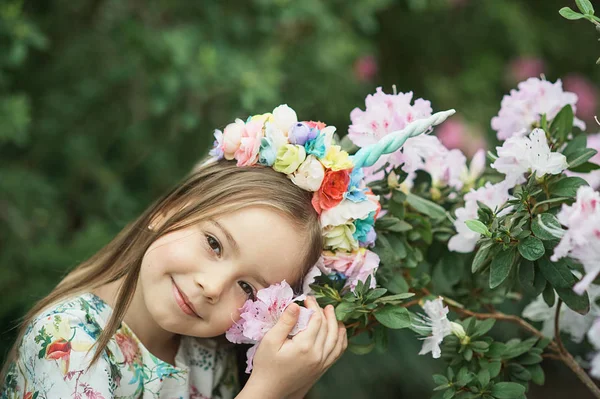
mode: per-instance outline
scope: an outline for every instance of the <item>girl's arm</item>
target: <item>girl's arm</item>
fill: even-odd
[[[330,366],[340,357],[347,346],[346,332],[344,327],[336,320],[333,308],[329,306],[324,311],[319,306],[314,298],[310,297],[305,301],[307,308],[314,310],[306,330],[299,333],[291,339],[287,338],[298,320],[299,310],[297,305],[293,304],[288,307],[277,323],[265,336],[258,348],[254,360],[254,369],[252,375],[237,399],[263,398],[268,399],[299,399],[303,397]]]

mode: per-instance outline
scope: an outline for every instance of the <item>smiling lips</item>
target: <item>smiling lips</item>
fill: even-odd
[[[191,304],[185,295],[178,287],[172,279],[172,285],[174,297],[177,304],[183,312],[191,316],[200,317],[195,311]]]

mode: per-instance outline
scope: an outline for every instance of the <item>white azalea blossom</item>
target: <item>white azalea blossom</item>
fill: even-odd
[[[596,352],[594,357],[592,358],[591,363],[590,375],[598,379],[600,379],[600,319],[597,319],[588,332],[587,335],[588,340],[599,352]]]
[[[434,359],[438,358],[442,355],[440,345],[443,341],[444,337],[452,333],[452,328],[451,323],[447,317],[449,311],[447,306],[443,306],[443,297],[439,297],[434,300],[426,301],[423,307],[426,315],[421,315],[415,327],[423,330],[430,334],[423,339],[423,345],[419,355],[423,355],[431,352]]]
[[[478,201],[482,202],[493,210],[501,206],[509,199],[508,186],[503,182],[492,185],[489,181],[486,185],[476,190],[472,190],[464,196],[465,202],[465,206],[457,209],[455,212],[456,218],[454,225],[458,233],[449,239],[448,246],[450,251],[465,253],[472,252],[475,248],[476,244],[480,237],[480,234],[473,231],[468,228],[465,223],[468,220],[477,219]],[[509,212],[511,208],[506,208],[501,214]]]
[[[544,130],[540,129],[534,129],[528,137],[514,136],[508,139],[501,147],[497,147],[498,159],[490,166],[499,172],[505,174],[507,184],[512,186],[526,182],[524,174],[528,172],[535,173],[537,177],[542,177],[546,174],[559,174],[567,168],[568,164],[565,156],[557,152],[552,152],[548,144]]]
[[[590,286],[589,290],[591,309],[586,315],[582,315],[572,310],[566,306],[562,306],[560,312],[560,330],[570,335],[571,339],[576,343],[581,343],[596,318],[600,317],[600,307],[594,301],[600,297],[600,286]],[[549,308],[541,295],[525,307],[522,313],[522,316],[532,321],[543,322],[541,332],[546,336],[552,338],[554,335],[554,324],[556,312],[556,304]]]
[[[569,229],[564,234],[559,243],[555,248],[551,260],[555,262],[561,258],[568,256],[579,261],[584,267],[586,274],[581,281],[576,284],[574,288],[575,292],[582,294],[600,272],[600,193],[596,192],[589,186],[583,186],[578,189],[575,203],[570,206],[563,204],[561,211],[557,215],[558,221]]]

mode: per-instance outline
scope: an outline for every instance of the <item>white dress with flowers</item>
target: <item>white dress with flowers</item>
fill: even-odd
[[[157,358],[147,350],[128,327],[123,323],[112,338],[99,360],[88,369],[93,350],[89,351],[109,319],[112,309],[98,297],[90,293],[86,293],[55,305],[42,313],[30,324],[20,345],[18,359],[11,364],[0,390],[0,399],[51,399],[67,398],[88,399],[133,398],[195,399],[216,398],[231,399],[237,390],[235,358],[231,350],[221,347],[213,340],[182,337],[174,366]]]

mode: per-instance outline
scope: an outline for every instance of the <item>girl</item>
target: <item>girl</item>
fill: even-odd
[[[324,247],[318,214],[311,203],[312,193],[301,188],[284,175],[266,166],[239,167],[231,160],[223,159],[199,168],[173,190],[153,205],[106,246],[74,270],[28,313],[2,373],[1,398],[197,398],[301,398],[324,372],[341,356],[347,345],[345,329],[336,319],[331,305],[322,310],[314,299],[306,299],[305,306],[314,311],[306,329],[289,340],[288,336],[298,319],[299,305],[290,305],[276,324],[264,337],[254,357],[254,370],[239,395],[232,347],[219,338],[239,317],[239,308],[259,290],[285,280],[299,291],[305,273],[317,262]]]

